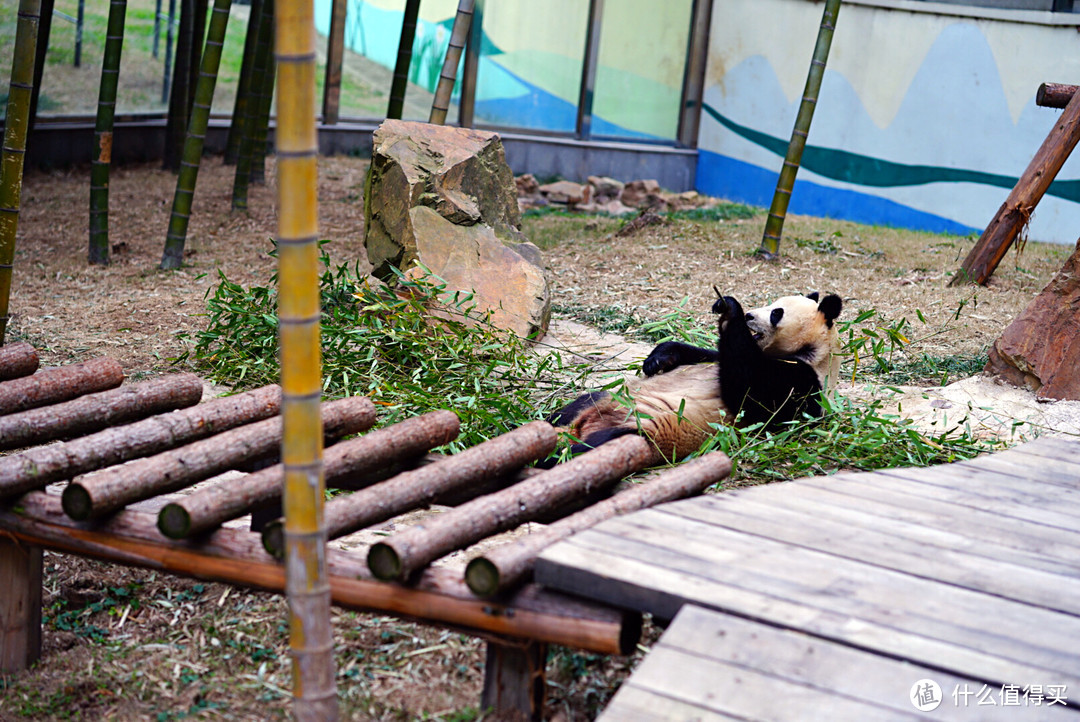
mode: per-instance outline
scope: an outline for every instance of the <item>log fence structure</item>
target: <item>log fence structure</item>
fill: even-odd
[[[324,510],[331,539],[434,504],[452,507],[383,538],[376,551],[327,548],[331,603],[346,609],[383,613],[474,634],[488,641],[482,707],[537,720],[543,713],[545,645],[556,644],[603,654],[630,654],[640,638],[641,614],[544,588],[531,581],[531,562],[546,545],[615,515],[699,492],[727,477],[732,466],[724,454],[714,453],[679,468],[664,470],[610,497],[615,483],[646,465],[649,445],[640,437],[630,435],[543,472],[529,465],[553,452],[557,434],[547,422],[532,422],[453,455],[433,451],[458,437],[460,421],[451,410],[434,411],[377,429],[375,407],[368,398],[356,397],[321,403],[326,448],[324,466],[326,486],[354,491],[333,497]],[[286,570],[278,555],[284,540],[280,520],[266,524],[263,533],[238,526],[235,520],[268,508],[281,510],[283,469],[277,458],[281,435],[282,390],[276,385],[200,402],[202,383],[189,373],[120,385],[124,373],[110,359],[40,371],[35,350],[17,344],[0,352],[0,400],[35,394],[34,410],[12,401],[0,411],[0,510],[0,573],[6,582],[0,594],[0,671],[13,672],[33,664],[40,656],[43,549],[277,593],[286,592]],[[500,548],[491,535],[536,521],[508,546],[510,562],[495,560],[496,578],[476,593],[464,570],[431,562],[481,541],[490,556]]]

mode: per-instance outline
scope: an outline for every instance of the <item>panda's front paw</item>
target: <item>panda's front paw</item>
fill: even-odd
[[[712,312],[718,315],[721,321],[723,321],[733,317],[742,315],[742,309],[740,304],[734,297],[728,296],[720,296],[712,307]]]
[[[643,363],[642,367],[643,373],[647,376],[653,376],[677,367],[680,363],[679,343],[668,341],[657,345]]]

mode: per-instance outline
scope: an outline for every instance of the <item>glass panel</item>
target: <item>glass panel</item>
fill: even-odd
[[[581,0],[548,0],[544,2],[512,3],[492,1],[484,3],[483,38],[478,69],[475,123],[568,133],[575,132],[587,23],[588,3]]]
[[[592,112],[592,135],[657,140],[676,140],[678,120],[692,9],[692,0],[677,0],[660,5],[646,0],[605,0],[599,50],[599,59]]]

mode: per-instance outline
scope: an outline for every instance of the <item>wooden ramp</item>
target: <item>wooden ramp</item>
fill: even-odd
[[[842,474],[758,487],[682,501],[616,518],[547,549],[537,562],[536,580],[546,586],[675,620],[658,645],[614,698],[603,719],[951,719],[1079,719],[1080,703],[1080,441],[1046,438],[992,456],[939,467]],[[916,709],[913,686],[926,678],[939,684],[942,703],[933,712]]]

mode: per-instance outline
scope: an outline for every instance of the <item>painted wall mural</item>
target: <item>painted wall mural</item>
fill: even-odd
[[[1060,115],[1060,111],[1034,106],[1034,94],[1041,81],[1080,83],[1080,37],[1075,26],[1022,23],[931,12],[933,4],[900,1],[895,9],[845,4],[841,10],[816,112],[789,211],[957,234],[978,233],[992,218]],[[697,184],[699,191],[768,207],[798,108],[823,6],[807,0],[717,0],[714,9],[701,131]],[[1035,211],[1029,230],[1031,239],[1072,244],[1080,234],[1080,157],[1070,158]]]

